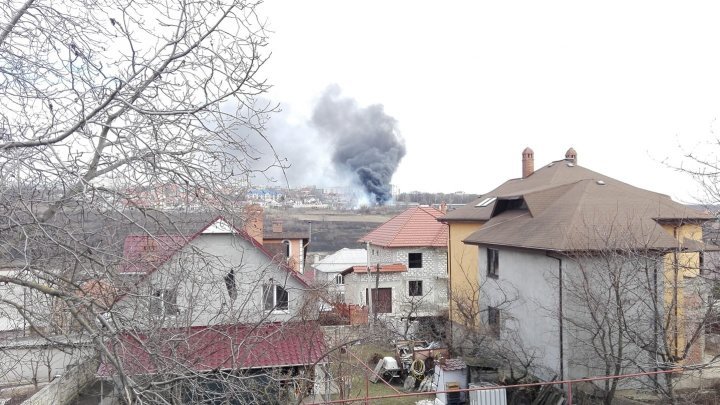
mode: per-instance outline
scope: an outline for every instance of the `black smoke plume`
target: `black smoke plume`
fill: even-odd
[[[314,109],[312,120],[313,125],[328,139],[332,146],[332,162],[338,171],[351,172],[376,204],[383,205],[392,198],[390,181],[406,151],[404,141],[398,132],[396,119],[384,113],[383,105],[377,104],[361,108],[354,99],[341,97],[339,86],[331,86],[325,92]]]

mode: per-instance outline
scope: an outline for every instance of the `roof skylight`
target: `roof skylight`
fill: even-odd
[[[476,205],[476,207],[486,207],[497,199],[496,197],[488,197],[490,198],[486,198]]]

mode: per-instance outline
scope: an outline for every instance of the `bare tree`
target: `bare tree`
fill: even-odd
[[[713,305],[706,278],[700,272],[700,253],[683,245],[693,246],[693,242],[679,242],[676,249],[658,249],[651,235],[635,238],[629,228],[639,229],[633,219],[605,221],[607,226],[588,226],[580,233],[586,236],[575,240],[576,248],[561,255],[565,260],[562,280],[556,279],[554,285],[562,283],[563,311],[558,315],[556,307],[550,310],[554,315],[562,317],[573,351],[571,367],[584,367],[589,375],[617,375],[630,372],[668,370],[684,367],[695,369],[705,367],[703,358],[704,336]],[[636,379],[636,383],[649,385],[673,403],[677,400],[675,389],[678,377],[672,373],[657,377]],[[610,405],[620,384],[628,383],[613,379],[603,381],[604,402]],[[698,223],[672,223],[676,234],[699,231]]]
[[[180,389],[176,385],[145,381],[123,371],[123,357],[114,350],[130,336],[147,343],[169,326],[188,329],[200,316],[215,312],[211,322],[249,322],[262,326],[263,321],[247,296],[232,297],[229,271],[239,272],[232,279],[255,291],[272,291],[274,303],[283,301],[280,279],[267,288],[267,268],[232,269],[202,251],[175,263],[179,273],[150,285],[117,273],[128,262],[122,246],[127,234],[143,235],[161,245],[169,235],[180,235],[186,242],[199,223],[219,214],[240,225],[249,217],[236,207],[255,169],[253,163],[259,156],[253,146],[263,141],[264,122],[275,107],[257,98],[269,88],[259,71],[269,56],[264,19],[257,14],[258,2],[238,0],[165,3],[146,0],[119,2],[112,0],[11,0],[2,9],[5,23],[0,27],[0,203],[0,312],[10,320],[2,323],[12,339],[23,334],[53,347],[80,341],[90,345],[117,371],[117,387],[125,401],[169,402],[162,389]],[[188,304],[187,308],[174,307],[181,297],[171,295],[180,281],[187,285],[185,301],[193,304],[208,288],[227,289],[225,304],[233,307],[233,317],[227,320],[217,307]],[[183,211],[157,211],[143,201],[150,194],[156,199],[154,206],[182,205]],[[209,287],[197,271],[208,270],[221,275],[220,282]],[[203,212],[195,218],[186,207],[198,206]],[[233,381],[243,381],[244,373],[234,372]]]
[[[504,285],[490,293],[490,286],[487,278],[482,278],[479,284],[469,281],[463,284],[464,288],[452,291],[451,297],[454,313],[452,337],[452,347],[454,351],[467,357],[475,358],[478,362],[506,371],[505,382],[510,384],[517,383],[527,378],[534,378],[533,371],[536,366],[537,354],[535,350],[525,345],[520,338],[514,326],[512,310],[518,299],[518,291],[512,285]]]

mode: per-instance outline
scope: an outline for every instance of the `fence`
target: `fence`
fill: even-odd
[[[346,404],[363,403],[368,404],[373,400],[378,400],[398,398],[426,396],[440,393],[453,394],[463,392],[473,392],[495,390],[502,388],[508,390],[520,388],[539,387],[557,387],[564,388],[565,405],[573,405],[573,385],[576,384],[617,379],[644,377],[674,373],[681,374],[687,370],[680,368],[675,369],[650,372],[634,373],[609,376],[603,376],[587,378],[523,384],[519,384],[503,386],[487,386],[462,389],[440,390],[425,392],[419,392],[401,393],[396,390],[395,394],[372,396],[369,395],[369,388],[366,388],[366,397],[339,399],[321,402],[315,402],[307,405],[334,404]]]

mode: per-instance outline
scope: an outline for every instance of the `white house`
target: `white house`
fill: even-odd
[[[315,281],[327,286],[329,293],[333,295],[339,302],[345,302],[345,287],[344,278],[342,272],[352,266],[360,266],[367,263],[367,251],[364,249],[357,249],[343,248],[329,255],[312,265],[315,272]]]
[[[360,241],[366,243],[370,269],[369,273],[366,265],[350,267],[343,272],[346,291],[345,295],[346,303],[368,305],[368,289],[373,288],[374,311],[386,317],[405,318],[413,318],[437,315],[448,307],[447,282],[447,226],[437,221],[442,212],[430,207],[413,207],[394,217],[365,236]]]

